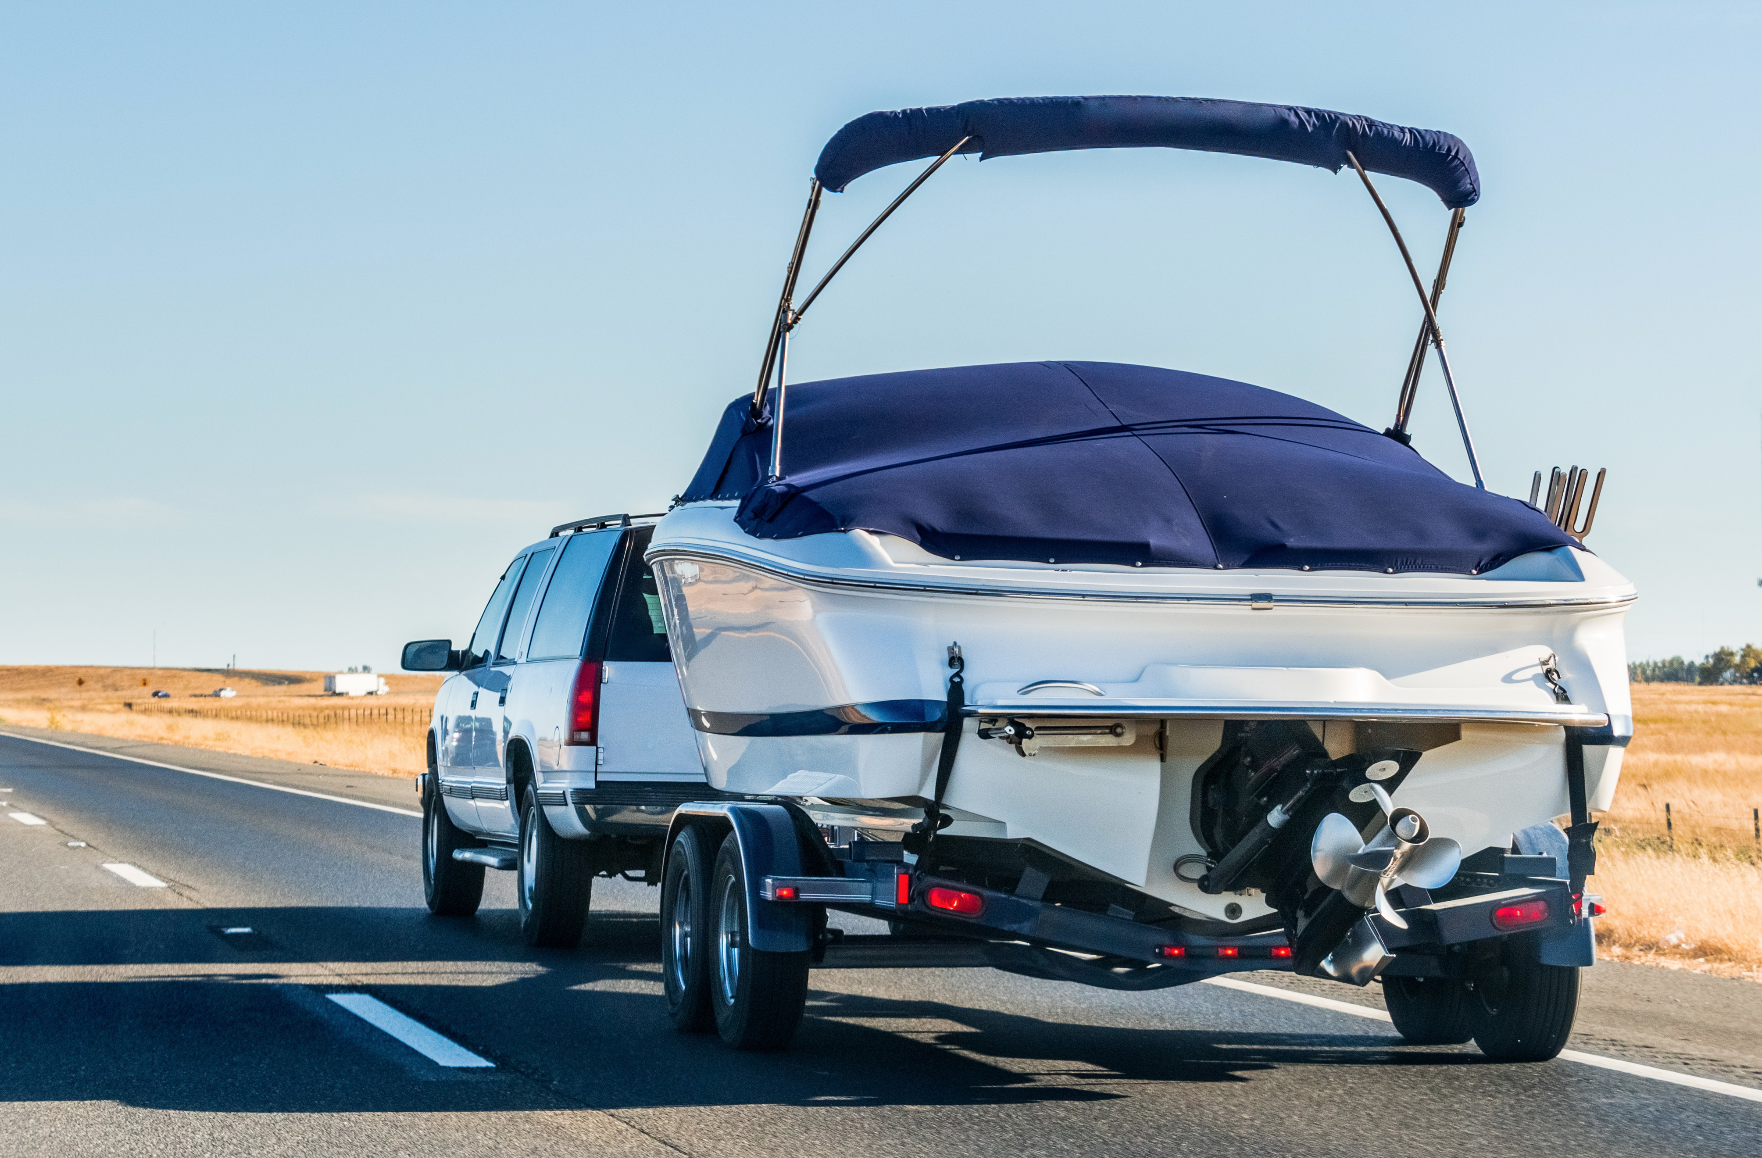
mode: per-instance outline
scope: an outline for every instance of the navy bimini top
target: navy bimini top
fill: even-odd
[[[1234,381],[1160,368],[1097,362],[1039,362],[900,372],[789,385],[785,416],[782,481],[763,485],[770,454],[770,417],[750,418],[750,394],[729,404],[703,463],[681,500],[739,499],[738,525],[756,539],[778,539],[858,529],[900,536],[946,558],[1181,567],[1482,573],[1527,553],[1577,543],[1527,503],[1458,483],[1402,444],[1343,416],[1295,397]]]

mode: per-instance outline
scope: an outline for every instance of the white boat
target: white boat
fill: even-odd
[[[1583,474],[1560,474],[1528,504],[1449,479],[1409,448],[1406,421],[1428,352],[1435,349],[1456,401],[1435,307],[1464,209],[1480,192],[1471,157],[1456,138],[1306,110],[1154,98],[1060,98],[1068,103],[1000,101],[859,118],[826,147],[797,243],[756,393],[731,405],[696,480],[657,527],[650,548],[678,674],[710,783],[727,793],[799,803],[834,845],[905,840],[905,859],[942,878],[1216,935],[1284,928],[1304,966],[1361,982],[1393,956],[1355,970],[1340,958],[1349,926],[1370,910],[1401,922],[1388,893],[1406,885],[1445,894],[1459,871],[1502,872],[1500,858],[1555,849],[1534,830],[1563,815],[1572,823],[1571,885],[1582,894],[1592,811],[1610,807],[1631,725],[1623,621],[1634,587],[1582,544]],[[1171,145],[1351,167],[1374,196],[1370,171],[1423,180],[1453,209],[1449,239],[1391,429],[1380,432],[1287,395],[1175,371],[1092,363],[1027,363],[785,385],[789,334],[826,282],[795,304],[795,283],[821,192],[892,161],[937,157],[920,182],[957,151],[994,155],[1114,145]],[[1432,862],[1401,862],[1430,835]]]

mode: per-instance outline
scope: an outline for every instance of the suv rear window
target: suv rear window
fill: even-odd
[[[653,527],[639,527],[629,533],[630,544],[620,585],[605,658],[609,661],[638,662],[670,662],[671,658],[658,590],[652,569],[642,558],[652,536]]]
[[[545,594],[527,651],[527,659],[574,658],[582,655],[587,629],[608,563],[621,537],[618,529],[571,534]]]

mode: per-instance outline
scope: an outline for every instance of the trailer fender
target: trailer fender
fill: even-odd
[[[685,824],[704,823],[733,830],[741,858],[750,924],[747,935],[750,946],[758,951],[783,953],[809,951],[814,945],[814,906],[782,904],[761,898],[760,887],[765,876],[806,876],[801,849],[790,812],[782,805],[732,801],[683,803],[675,813],[668,835],[667,849],[670,856],[673,838]]]

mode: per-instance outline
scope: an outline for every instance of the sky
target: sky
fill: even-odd
[[[751,388],[816,156],[827,136],[862,112],[1002,96],[1109,93],[1209,96],[1325,107],[1458,134],[1474,149],[1485,190],[1464,231],[1439,316],[1489,487],[1525,498],[1533,470],[1577,463],[1610,471],[1590,545],[1641,591],[1628,623],[1633,658],[1691,655],[1762,637],[1762,368],[1757,358],[1762,7],[1730,4],[1420,4],[942,3],[930,4],[57,3],[0,7],[0,607],[0,662],[392,670],[405,639],[467,635],[506,560],[559,522],[606,511],[658,511],[690,478],[725,402]],[[792,380],[1002,360],[1093,359],[1175,367],[1284,389],[1381,429],[1388,424],[1421,312],[1385,227],[1352,175],[1246,158],[1155,149],[954,160],[889,221],[818,302],[791,342]],[[814,278],[918,170],[898,165],[827,196],[806,265]],[[1428,190],[1387,177],[1378,184],[1424,268],[1435,265],[1448,215]],[[1413,422],[1416,449],[1461,480],[1469,473],[1433,360]]]

